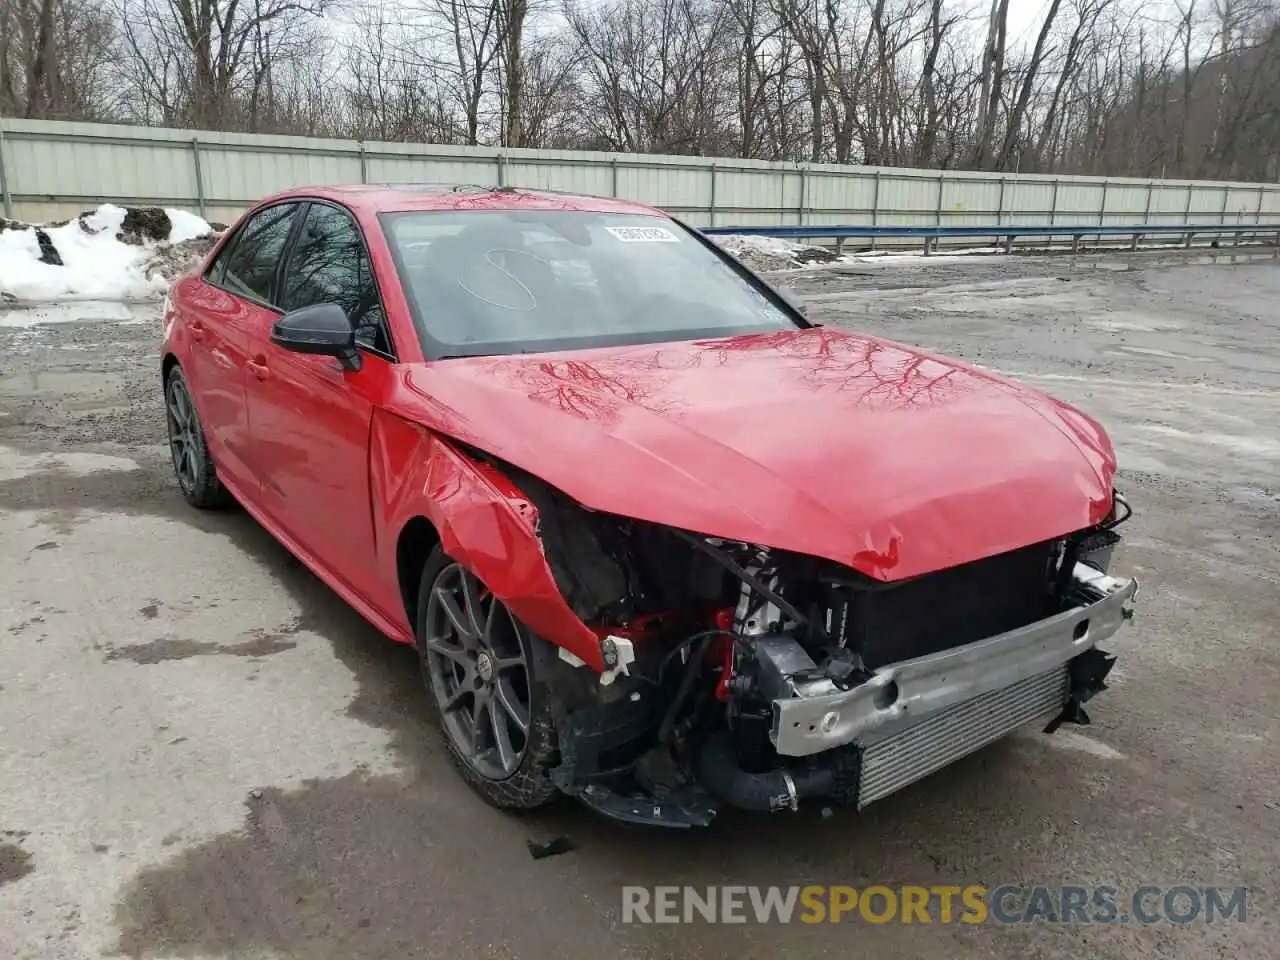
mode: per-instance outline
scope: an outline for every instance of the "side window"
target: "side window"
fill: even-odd
[[[386,332],[382,309],[371,266],[358,225],[350,215],[340,208],[314,202],[310,208],[286,268],[281,295],[281,307],[287,311],[321,303],[336,303],[342,307],[356,330],[356,340],[359,345],[389,355],[392,350]]]
[[[271,285],[298,209],[296,204],[284,204],[267,208],[247,220],[227,250],[213,267],[211,277],[228,291],[267,303],[271,302]]]

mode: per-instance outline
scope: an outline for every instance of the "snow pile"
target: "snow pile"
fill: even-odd
[[[831,249],[802,244],[780,238],[763,236],[730,234],[711,236],[713,241],[754,270],[767,271],[794,269],[813,263],[833,262],[839,259]]]
[[[982,247],[949,249],[944,247],[927,256],[920,251],[904,250],[865,250],[847,255],[845,259],[854,262],[870,263],[875,261],[890,262],[897,264],[934,263],[951,259],[970,259],[976,257],[1003,255],[1003,251],[997,247]]]
[[[757,271],[782,271],[823,263],[864,263],[879,262],[889,265],[925,264],[957,260],[1003,253],[998,247],[944,249],[925,256],[920,247],[876,250],[849,248],[853,244],[866,244],[866,239],[858,238],[846,245],[846,253],[839,256],[830,248],[802,244],[792,240],[764,236],[731,234],[727,235],[713,235],[710,239]]]
[[[157,298],[166,291],[172,278],[195,264],[214,240],[212,228],[202,219],[184,211],[153,208],[124,208],[106,203],[95,210],[63,223],[36,225],[0,220],[0,299],[45,302],[67,300],[132,300]]]
[[[213,232],[210,224],[201,217],[182,210],[168,209],[164,211],[168,216],[171,224],[171,228],[168,236],[168,244],[180,244],[191,240],[208,236]]]

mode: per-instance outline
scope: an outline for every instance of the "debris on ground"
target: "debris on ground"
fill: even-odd
[[[576,848],[574,844],[567,836],[559,836],[546,843],[538,843],[532,840],[528,840],[528,848],[533,859],[538,860],[570,852]]]
[[[125,208],[108,203],[72,219],[39,225],[0,219],[0,300],[7,302],[45,302],[69,300],[148,300],[163,296],[173,279],[197,265],[219,236],[204,219],[185,211],[155,207]]]
[[[171,230],[171,222],[168,214],[163,209],[156,207],[142,207],[140,208],[126,208],[117,237],[123,243],[140,245],[148,241],[154,242],[167,241]]]
[[[34,229],[35,237],[40,254],[39,262],[54,266],[64,266],[63,261],[47,232],[40,229]]]
[[[211,233],[176,242],[156,245],[153,249],[149,258],[142,267],[145,275],[153,280],[161,280],[166,288],[171,282],[192,269],[211,251],[218,238],[218,234]]]

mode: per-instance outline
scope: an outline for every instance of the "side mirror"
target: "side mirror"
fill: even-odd
[[[780,286],[776,288],[780,296],[784,300],[796,311],[807,318],[808,311],[807,306],[803,298],[788,287]]]
[[[355,346],[355,332],[344,310],[335,303],[321,303],[294,310],[279,318],[273,325],[271,339],[274,344],[284,349],[298,353],[332,356],[338,358],[346,369],[359,370],[361,365],[360,355]]]

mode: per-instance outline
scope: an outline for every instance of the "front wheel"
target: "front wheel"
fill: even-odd
[[[200,509],[216,508],[225,505],[229,496],[219,481],[185,377],[179,367],[174,366],[167,376],[165,384],[166,419],[168,440],[175,476],[184,497],[189,504]]]
[[[543,641],[533,635],[478,578],[447,556],[438,546],[425,566],[420,583],[417,625],[417,643],[422,674],[451,759],[469,785],[489,803],[502,808],[532,808],[544,805],[557,795],[549,774],[555,760],[555,731],[551,708],[551,695],[538,668]]]

